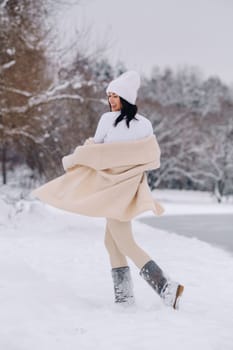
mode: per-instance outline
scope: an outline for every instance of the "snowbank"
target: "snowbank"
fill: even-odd
[[[233,214],[233,197],[223,198],[223,203],[218,203],[215,197],[211,193],[207,192],[200,191],[174,190],[161,190],[155,189],[152,193],[154,197],[164,206],[165,210],[164,215],[174,215],[197,214]]]

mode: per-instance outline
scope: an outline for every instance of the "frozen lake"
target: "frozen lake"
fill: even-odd
[[[190,215],[167,215],[163,217],[150,217],[140,218],[139,220],[153,227],[165,230],[169,232],[173,232],[187,237],[195,237],[201,240],[212,244],[217,245],[233,253],[233,214],[200,214],[202,215],[195,214]]]

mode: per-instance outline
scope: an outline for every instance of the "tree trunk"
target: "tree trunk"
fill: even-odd
[[[6,144],[3,140],[2,149],[1,161],[2,165],[2,178],[3,184],[6,184],[7,182],[6,164]]]
[[[214,189],[214,193],[216,198],[219,204],[220,203],[222,202],[223,188],[223,184],[222,180],[218,180],[215,182]]]

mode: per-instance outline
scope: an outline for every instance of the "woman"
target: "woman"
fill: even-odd
[[[168,305],[178,308],[178,301],[183,291],[184,287],[175,282],[170,281],[164,274],[160,268],[142,248],[138,246],[133,237],[132,230],[131,221],[121,221],[110,218],[106,218],[105,245],[110,257],[115,294],[115,302],[123,302],[132,303],[134,302],[130,272],[126,257],[127,256],[131,259],[140,270],[140,274],[152,287]],[[153,130],[151,122],[146,118],[137,113],[137,106],[135,105],[137,94],[140,84],[140,78],[137,72],[132,71],[128,71],[110,83],[106,89],[111,112],[104,114],[100,120],[94,138],[94,143],[107,143],[121,141],[126,141],[138,139],[153,135]]]
[[[109,84],[106,90],[110,107],[110,112],[104,113],[100,119],[94,137],[86,140],[84,145],[76,147],[72,154],[65,156],[62,160],[65,174],[45,184],[32,192],[34,196],[53,206],[69,211],[85,215],[106,218],[105,245],[109,255],[116,303],[130,304],[134,303],[134,299],[130,269],[127,262],[128,256],[140,270],[140,274],[156,292],[166,304],[176,309],[184,287],[178,283],[170,280],[156,263],[135,241],[132,234],[131,220],[140,213],[151,209],[155,215],[162,215],[163,209],[160,204],[153,198],[147,182],[146,171],[159,168],[160,164],[160,150],[150,121],[146,118],[137,113],[137,108],[135,104],[140,83],[140,77],[136,71],[127,71]]]

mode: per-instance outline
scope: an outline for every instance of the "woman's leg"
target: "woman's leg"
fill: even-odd
[[[110,261],[112,268],[111,272],[113,281],[115,299],[115,303],[133,304],[134,302],[133,285],[130,271],[130,267],[128,265],[126,257],[122,254],[114,241],[110,232],[108,228],[108,224],[106,222],[105,237],[105,241],[104,239],[105,246],[109,254]]]
[[[131,221],[125,222],[120,221],[112,219],[107,219],[108,227],[111,234],[115,242],[119,249],[124,255],[129,257],[136,265],[140,270],[140,274],[148,283],[160,296],[167,305],[171,306],[177,310],[179,299],[183,292],[184,287],[178,283],[170,280],[164,273],[154,260],[152,260],[148,254],[138,246],[134,239],[132,234],[132,230]]]
[[[183,292],[184,287],[176,282],[171,281],[164,273],[158,265],[150,257],[147,253],[138,246],[133,237],[132,232],[132,228],[131,221],[123,222],[118,220],[107,218],[107,223],[108,229],[111,235],[117,246],[123,255],[128,256],[135,264],[140,270],[140,274],[148,283],[160,296],[166,304],[174,308],[178,308],[178,303],[179,299]]]
[[[116,268],[128,266],[127,260],[126,258],[119,249],[114,240],[110,232],[108,227],[108,223],[106,223],[105,233],[105,237],[104,242],[109,255],[110,261],[112,268]]]
[[[131,221],[125,222],[113,219],[107,218],[107,223],[108,231],[113,239],[120,252],[125,256],[128,256],[134,263],[140,270],[149,260],[150,262],[151,258],[143,249],[138,246],[133,237],[132,232],[132,228]]]

